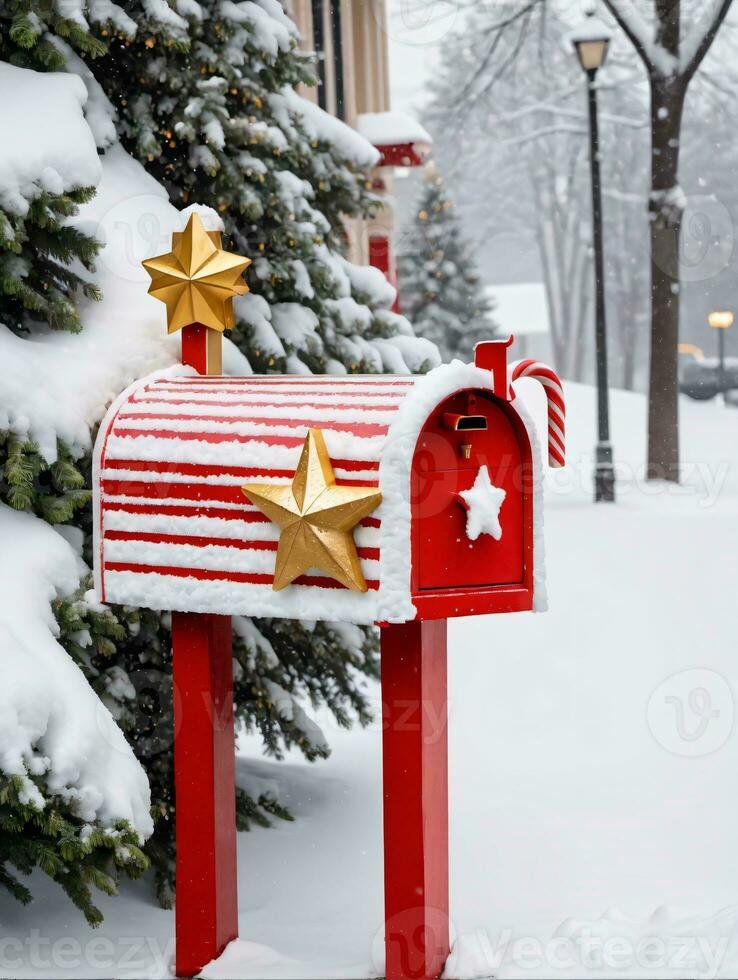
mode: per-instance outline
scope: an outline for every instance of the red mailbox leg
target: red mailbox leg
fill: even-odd
[[[193,977],[238,934],[236,828],[235,817],[235,762],[231,628],[231,617],[196,614],[172,613],[174,695],[176,820],[176,972],[179,977]]]
[[[440,976],[449,953],[447,715],[446,620],[439,620],[382,627],[382,660],[384,837],[385,923],[386,980],[435,980]]]

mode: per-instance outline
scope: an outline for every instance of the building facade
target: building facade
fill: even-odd
[[[360,132],[381,151],[382,157],[373,177],[374,191],[384,198],[385,206],[371,222],[350,222],[347,226],[350,259],[361,264],[370,264],[382,270],[393,284],[397,285],[396,261],[394,244],[396,221],[392,201],[394,167],[398,165],[411,166],[421,162],[430,144],[429,137],[416,122],[391,112],[386,0],[285,0],[285,5],[298,26],[304,49],[316,53],[319,84],[315,87],[305,87],[301,94]]]

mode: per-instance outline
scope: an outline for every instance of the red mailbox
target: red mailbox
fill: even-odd
[[[395,623],[460,615],[527,610],[534,608],[536,571],[543,557],[536,554],[535,531],[541,520],[536,492],[540,479],[540,462],[530,421],[518,403],[497,398],[489,371],[455,362],[421,377],[202,377],[183,367],[135,383],[112,407],[101,428],[96,451],[96,582],[102,600],[193,613],[338,619],[358,623]],[[354,536],[366,591],[351,590],[317,568],[306,570],[285,591],[273,591],[280,528],[244,494],[242,487],[258,482],[290,486],[310,431],[321,431],[337,486],[379,488],[383,503],[358,523]],[[468,533],[469,518],[494,504],[499,496],[497,536],[485,528],[472,538]]]
[[[175,706],[175,779],[177,798],[177,974],[194,975],[237,935],[234,763],[230,621],[232,615],[333,620],[382,626],[383,778],[386,978],[438,978],[449,950],[446,653],[447,617],[530,610],[544,606],[542,531],[541,459],[534,428],[512,387],[519,377],[536,377],[548,396],[548,455],[551,466],[564,464],[564,402],[560,381],[549,368],[530,360],[507,367],[509,341],[480,344],[472,366],[454,362],[420,377],[223,377],[220,373],[220,334],[233,320],[230,297],[245,290],[239,276],[247,261],[223,251],[217,233],[206,233],[194,216],[183,233],[174,236],[172,253],[148,261],[153,293],[168,304],[170,330],[182,328],[184,366],[145,378],[116,399],[101,426],[95,450],[93,478],[96,590],[103,601],[172,611]]]

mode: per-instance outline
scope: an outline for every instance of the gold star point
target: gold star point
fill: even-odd
[[[211,329],[221,332],[234,326],[233,298],[249,291],[241,276],[252,260],[223,250],[221,246],[220,233],[206,231],[198,214],[193,212],[183,232],[172,234],[172,252],[145,260],[142,264],[152,279],[148,293],[166,304],[169,334],[193,323],[200,323]]]
[[[362,572],[353,536],[353,528],[381,504],[382,492],[372,487],[337,487],[323,433],[318,429],[311,429],[306,438],[292,485],[248,484],[241,488],[246,497],[281,529],[273,585],[274,591],[280,591],[311,568],[317,568],[352,590],[366,592],[368,588]]]

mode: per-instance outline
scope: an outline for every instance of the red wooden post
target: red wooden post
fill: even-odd
[[[235,757],[231,617],[173,612],[172,629],[175,724],[174,744],[176,807],[176,972],[179,977],[194,976],[238,936],[237,868],[235,804]],[[222,335],[197,323],[185,327],[182,332],[182,361],[204,375],[221,374]]]
[[[382,627],[382,659],[384,838],[385,924],[386,980],[435,980],[440,976],[449,953],[447,711],[446,619]]]
[[[174,687],[176,826],[177,849],[176,872],[176,974],[181,977],[193,977],[238,935],[236,830],[235,819],[235,754],[233,713],[231,617],[173,612],[172,623]]]
[[[211,329],[199,323],[193,323],[183,328],[181,333],[182,341],[182,363],[191,366],[201,374],[206,375],[222,375],[222,335],[217,331]]]

